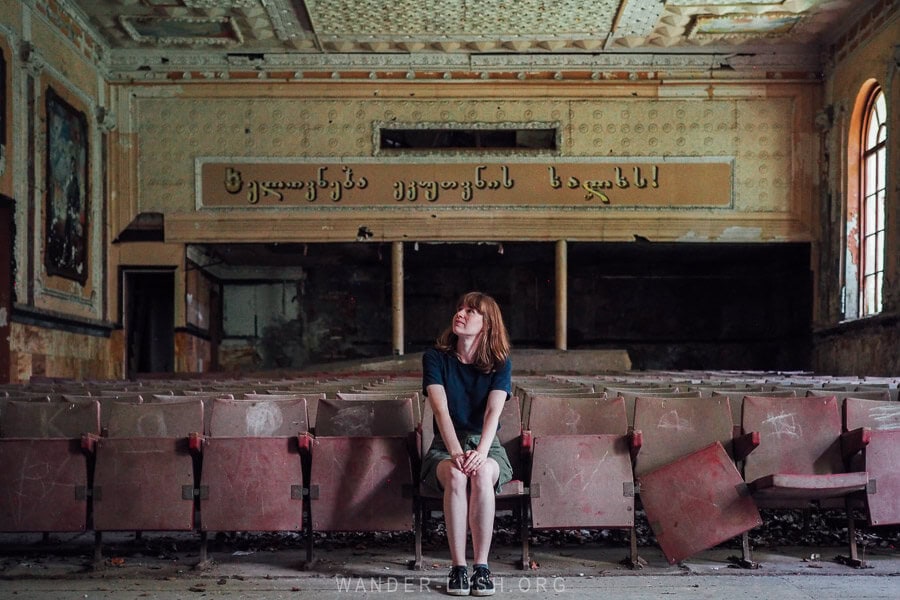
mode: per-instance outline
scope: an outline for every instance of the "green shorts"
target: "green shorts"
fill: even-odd
[[[444,460],[452,458],[439,435],[436,435],[430,447],[423,458],[421,472],[421,482],[434,490],[444,491],[437,477],[437,466]],[[489,449],[488,456],[496,461],[500,468],[499,477],[495,486],[495,492],[500,493],[502,485],[512,480],[513,474],[512,467],[506,452],[496,435]],[[473,433],[465,433],[457,435],[463,452],[476,449],[482,435]]]

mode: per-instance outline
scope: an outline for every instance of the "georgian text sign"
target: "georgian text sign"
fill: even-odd
[[[551,208],[560,207],[638,207],[723,208],[731,206],[733,195],[733,162],[727,158],[704,159],[672,158],[653,160],[560,159],[550,160],[494,159],[482,162],[397,162],[331,159],[297,161],[198,159],[197,208],[245,208],[404,207],[423,206],[508,208],[517,207]]]

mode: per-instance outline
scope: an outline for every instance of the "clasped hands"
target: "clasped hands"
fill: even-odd
[[[486,463],[487,456],[474,449],[453,456],[453,461],[456,467],[466,475],[470,477],[477,473],[478,469]]]

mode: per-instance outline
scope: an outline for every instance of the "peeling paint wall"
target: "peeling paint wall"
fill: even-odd
[[[107,379],[121,379],[124,375],[122,365],[119,361],[113,359],[113,352],[117,349],[121,349],[121,344],[111,337],[87,335],[13,322],[11,326],[11,382],[26,382],[33,376],[100,380]]]
[[[816,336],[815,353],[813,367],[817,372],[838,375],[859,376],[859,375],[895,377],[900,373],[900,320],[896,317],[884,317],[846,325],[842,327],[820,333]]]
[[[900,374],[900,203],[900,101],[900,14],[895,10],[874,15],[849,29],[833,48],[833,67],[827,72],[825,110],[820,114],[823,140],[823,195],[822,238],[816,294],[818,311],[813,338],[813,367],[821,373],[891,376]],[[861,127],[858,99],[865,86],[874,80],[883,88],[888,106],[888,144],[885,263],[883,309],[880,315],[859,319],[859,244],[860,226],[858,132]]]
[[[12,324],[9,342],[11,381],[20,381],[34,375],[89,378],[122,376],[118,360],[112,359],[111,351],[116,349],[104,291],[108,281],[106,263],[102,131],[96,117],[106,88],[97,60],[99,47],[90,42],[92,34],[70,19],[64,32],[59,29],[60,8],[56,3],[6,2],[0,7],[0,47],[6,64],[5,98],[5,153],[0,159],[0,192],[15,201],[14,253],[16,269],[14,275],[16,298],[11,314],[7,315]],[[84,244],[74,242],[70,228],[60,245],[74,253],[79,252],[78,259],[61,269],[45,264],[49,246],[46,221],[53,215],[47,200],[53,188],[47,173],[48,156],[55,154],[48,146],[48,98],[56,98],[75,122],[84,118],[84,135],[72,144],[83,144],[85,169],[77,205],[83,211],[74,230]],[[84,330],[96,332],[97,336],[80,334]]]

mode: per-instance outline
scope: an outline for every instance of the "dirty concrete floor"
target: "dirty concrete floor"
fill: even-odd
[[[444,596],[449,554],[437,535],[425,541],[423,569],[411,571],[407,563],[414,558],[412,534],[316,535],[312,564],[305,565],[306,551],[302,534],[231,534],[210,540],[209,565],[198,569],[200,543],[197,534],[145,534],[137,539],[133,533],[104,534],[103,561],[93,562],[94,534],[75,535],[53,535],[47,542],[39,535],[0,534],[0,598],[22,600],[122,598],[133,599],[218,598],[281,599],[314,596],[318,598],[367,597],[402,594],[405,598]],[[756,548],[754,555],[760,568],[752,570],[736,568],[728,558],[741,554],[734,542],[701,553],[677,565],[670,565],[655,545],[639,547],[645,566],[637,571],[620,564],[627,554],[627,538],[616,532],[603,543],[577,535],[537,536],[532,551],[533,569],[519,570],[520,546],[501,536],[492,547],[492,563],[498,597],[514,598],[537,597],[695,598],[880,599],[900,597],[900,552],[893,543],[862,547],[868,568],[858,570],[835,561],[835,557],[846,554],[845,546],[796,546]]]

